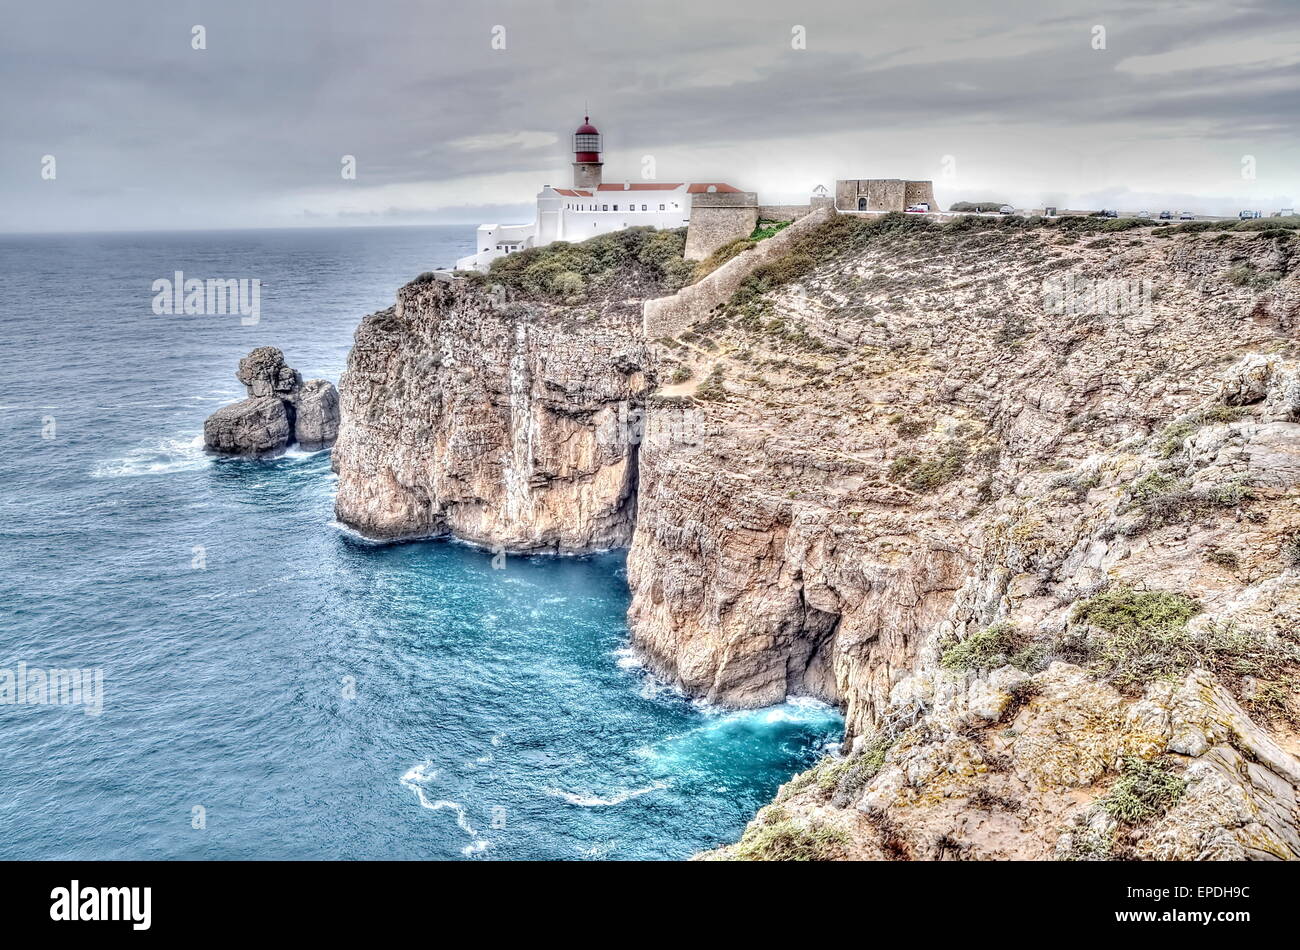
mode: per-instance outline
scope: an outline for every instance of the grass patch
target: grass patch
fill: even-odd
[[[1137,480],[1130,488],[1131,508],[1137,508],[1141,513],[1141,519],[1126,530],[1127,534],[1135,536],[1160,527],[1183,522],[1214,512],[1239,508],[1253,501],[1254,492],[1247,482],[1236,480],[1206,488],[1193,489],[1187,481],[1162,471],[1154,471]]]
[[[1215,424],[1224,424],[1239,420],[1247,413],[1241,407],[1216,406],[1209,409],[1194,413],[1167,425],[1157,438],[1156,451],[1161,458],[1170,458],[1183,448],[1186,439],[1206,425]]]
[[[1164,815],[1181,799],[1187,788],[1187,781],[1158,761],[1147,762],[1137,758],[1128,758],[1123,763],[1120,777],[1107,795],[1096,804],[1118,822],[1132,826],[1148,822]]]
[[[1023,639],[1013,625],[1004,622],[995,624],[954,643],[942,652],[939,664],[948,669],[962,671],[985,670],[1001,667],[1011,662],[1011,658],[1023,644]]]
[[[695,396],[699,399],[712,402],[721,402],[727,400],[727,394],[724,386],[725,374],[721,364],[715,364],[707,377],[696,389]]]
[[[929,493],[956,479],[964,472],[967,459],[967,451],[964,443],[950,442],[943,447],[937,455],[926,458],[910,454],[897,457],[890,466],[889,478],[896,483],[900,484],[917,493]]]
[[[1112,633],[1139,631],[1144,629],[1182,627],[1200,611],[1200,606],[1194,599],[1168,591],[1140,591],[1128,586],[1113,587],[1077,604],[1073,613],[1073,619]]]
[[[654,296],[674,291],[694,279],[697,265],[684,259],[686,228],[661,231],[647,227],[634,227],[598,236],[579,243],[557,241],[542,247],[529,248],[494,260],[486,279],[488,283],[500,284],[530,298],[572,303],[614,295],[628,296],[630,287],[637,295]]]
[[[1251,288],[1265,288],[1280,280],[1282,276],[1278,271],[1259,271],[1249,264],[1242,264],[1229,269],[1225,274],[1225,279],[1235,286]]]
[[[1286,690],[1292,689],[1295,668],[1300,664],[1300,644],[1276,635],[1251,630],[1233,623],[1207,622],[1191,630],[1188,622],[1202,609],[1197,601],[1180,594],[1164,591],[1140,591],[1120,585],[1077,604],[1072,619],[1100,630],[1091,651],[1090,666],[1097,672],[1122,686],[1140,686],[1157,679],[1179,678],[1194,669],[1206,669],[1228,680],[1240,696],[1242,681],[1247,677],[1279,684]]]
[[[757,224],[754,230],[749,237],[750,242],[757,242],[771,237],[790,225],[793,222],[787,221],[777,221],[761,220]]]
[[[786,816],[783,810],[778,810],[774,820],[751,823],[740,840],[731,850],[733,860],[752,861],[824,861],[846,857],[847,834],[842,830],[825,825],[803,825]]]

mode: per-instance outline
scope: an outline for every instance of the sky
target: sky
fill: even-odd
[[[526,222],[541,184],[570,184],[570,134],[588,110],[604,136],[605,180],[727,181],[773,203],[804,200],[814,187],[841,178],[932,178],[938,202],[999,199],[1021,207],[1187,209],[1212,214],[1295,207],[1300,197],[1300,0],[1054,0],[915,0],[905,3],[864,0],[700,0],[694,4],[559,0],[345,0],[0,0],[0,232]],[[354,157],[356,177],[344,177],[346,155]]]

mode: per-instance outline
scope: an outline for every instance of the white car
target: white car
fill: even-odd
[[[1178,217],[1179,220],[1190,221],[1195,219],[1195,213],[1188,211],[1180,211]]]
[[[1015,213],[1014,207],[1009,205],[1004,205],[999,208],[999,214],[1004,215],[1011,215]]]
[[[929,203],[923,202],[908,206],[905,210],[906,213],[929,213],[931,210]]]
[[[1136,215],[1140,219],[1150,219],[1152,216],[1149,211],[1141,211]]]

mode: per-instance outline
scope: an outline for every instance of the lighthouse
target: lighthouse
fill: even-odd
[[[589,116],[584,116],[584,122],[573,135],[573,188],[583,190],[591,190],[596,188],[602,183],[601,136],[598,130],[591,124]]]
[[[602,136],[586,115],[572,136],[573,187],[543,186],[536,198],[536,219],[530,224],[482,224],[476,231],[474,253],[457,260],[457,270],[486,272],[495,259],[559,241],[579,242],[603,234],[638,226],[670,231],[690,224],[693,204],[698,200],[705,209],[705,223],[695,230],[709,238],[688,239],[688,259],[703,259],[715,248],[711,242],[749,235],[755,228],[758,212],[756,195],[722,182],[664,182],[652,179],[603,183]],[[730,215],[738,220],[720,229],[718,219]]]

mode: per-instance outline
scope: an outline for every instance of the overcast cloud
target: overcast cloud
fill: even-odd
[[[467,3],[316,0],[43,0],[0,0],[0,231],[320,225],[525,220],[539,184],[568,182],[568,136],[588,105],[605,138],[606,181],[640,177],[643,156],[653,156],[659,179],[727,180],[773,201],[799,198],[838,177],[932,177],[940,203],[991,197],[1027,206],[1191,208],[1211,213],[1296,206],[1300,191],[1297,77],[1300,73],[1300,6],[1293,0],[1185,0],[1165,3],[924,0],[907,3],[710,0],[687,4],[541,0]],[[340,177],[343,155],[356,156],[357,180]],[[191,27],[205,26],[207,49],[191,49]],[[57,178],[40,177],[45,155],[55,156]],[[806,28],[806,49],[791,48],[795,25]],[[493,27],[505,27],[505,49],[492,48]],[[1094,49],[1095,27],[1105,29],[1105,49]],[[1243,176],[1244,157],[1253,156],[1254,178]]]

